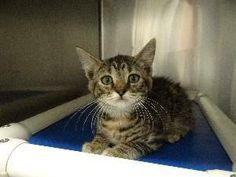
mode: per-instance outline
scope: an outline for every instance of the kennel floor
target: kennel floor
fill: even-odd
[[[195,120],[195,125],[194,129],[178,142],[173,144],[167,144],[162,147],[157,151],[143,157],[137,160],[153,163],[155,163],[172,166],[198,170],[208,170],[215,169],[226,170],[230,171],[232,167],[232,163],[224,149],[211,128],[208,123],[206,119],[199,106],[194,102],[192,104],[192,109]],[[86,107],[82,109],[78,112],[71,115],[63,119],[41,131],[35,134],[30,138],[29,143],[34,144],[59,148],[80,151],[83,144],[88,141],[91,141],[94,135],[91,129],[91,120],[94,112],[92,111],[93,107],[90,108]]]

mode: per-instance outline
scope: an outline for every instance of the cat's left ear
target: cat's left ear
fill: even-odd
[[[145,46],[135,57],[135,59],[136,61],[141,63],[141,64],[146,66],[147,67],[151,67],[154,59],[156,47],[156,39],[154,38],[150,40]]]

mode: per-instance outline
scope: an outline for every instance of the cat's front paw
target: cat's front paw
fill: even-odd
[[[121,154],[115,149],[112,148],[109,148],[105,149],[102,153],[102,155],[116,157],[120,157]]]
[[[99,143],[95,143],[91,142],[92,143],[87,143],[83,144],[82,148],[82,152],[91,153],[97,154],[101,154],[103,152],[104,148],[104,147],[103,145]]]
[[[168,142],[171,143],[176,143],[174,142],[180,141],[178,140],[182,137],[179,135],[168,135],[167,138]]]
[[[91,143],[87,143],[83,144],[82,148],[82,152],[92,153],[92,148],[93,150]]]
[[[135,159],[129,155],[130,154],[123,152],[125,151],[120,151],[119,149],[115,148],[109,148],[105,149],[102,153],[102,155],[114,157],[116,157],[128,159]]]

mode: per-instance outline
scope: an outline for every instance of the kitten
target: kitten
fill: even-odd
[[[155,53],[156,43],[154,38],[135,56],[120,55],[104,60],[99,60],[83,50],[77,47],[77,51],[86,75],[89,81],[88,88],[94,96],[101,112],[100,116],[97,121],[96,130],[96,135],[92,141],[84,144],[81,151],[92,153],[131,159],[136,159],[146,154],[153,152],[167,142],[173,143],[177,141],[187,133],[193,125],[193,118],[191,112],[190,102],[187,97],[183,89],[177,84],[162,77],[152,78],[152,65]]]

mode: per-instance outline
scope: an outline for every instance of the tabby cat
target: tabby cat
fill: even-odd
[[[173,143],[177,141],[182,137],[186,135],[193,125],[193,119],[190,106],[191,102],[188,99],[183,89],[177,84],[163,77],[152,77],[152,65],[155,53],[156,45],[156,40],[152,39],[147,44],[136,56],[119,55],[105,60],[101,60],[94,57],[80,48],[76,49],[89,82],[88,87],[91,92],[94,96],[101,113],[98,118],[96,124],[96,134],[93,140],[84,144],[81,151],[85,152],[99,154],[130,159],[136,159],[144,155],[152,152],[158,149],[166,142]]]

